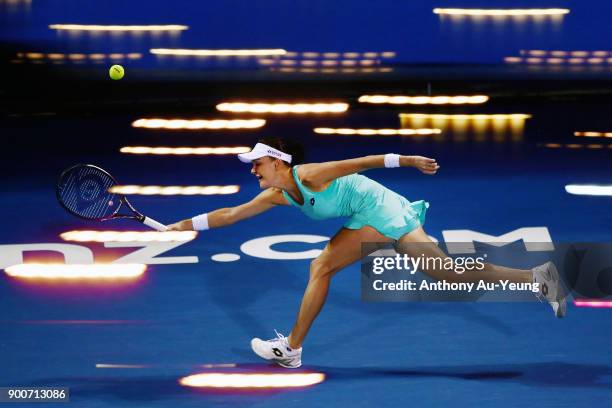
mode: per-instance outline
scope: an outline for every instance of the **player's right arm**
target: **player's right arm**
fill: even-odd
[[[233,224],[239,221],[255,216],[264,212],[277,205],[290,205],[284,197],[281,190],[273,188],[269,188],[262,192],[250,201],[234,207],[222,208],[212,211],[207,214],[209,228],[216,228]],[[193,230],[193,223],[191,218],[168,225],[168,231],[178,231]]]

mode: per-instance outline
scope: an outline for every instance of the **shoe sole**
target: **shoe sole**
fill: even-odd
[[[286,365],[281,362],[277,360],[274,360],[276,364],[284,368],[292,369],[301,367],[302,363],[300,361],[299,365]]]

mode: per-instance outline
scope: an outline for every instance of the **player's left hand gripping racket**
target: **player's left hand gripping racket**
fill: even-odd
[[[89,164],[79,164],[62,171],[56,189],[57,198],[61,205],[70,213],[81,218],[102,221],[119,218],[127,218],[134,219],[158,231],[167,231],[166,226],[138,212],[123,195],[109,192],[110,188],[117,185],[117,181],[106,171],[96,166]],[[123,204],[131,210],[132,214],[118,214]]]

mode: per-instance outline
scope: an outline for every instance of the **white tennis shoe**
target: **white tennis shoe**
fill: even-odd
[[[266,341],[254,337],[251,341],[252,350],[260,357],[266,360],[271,360],[282,367],[289,368],[297,368],[301,366],[301,362],[302,348],[297,349],[293,349],[289,347],[288,339],[280,333],[275,330],[277,337]]]
[[[565,316],[567,307],[566,296],[567,296],[558,272],[553,262],[548,262],[532,269],[534,282],[539,284],[539,292],[535,295],[542,301],[547,301],[551,306],[557,318],[561,318]]]

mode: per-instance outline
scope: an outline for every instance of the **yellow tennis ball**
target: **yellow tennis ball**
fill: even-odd
[[[124,69],[121,65],[114,65],[110,67],[109,72],[110,78],[114,80],[119,80],[123,78],[125,73]]]

